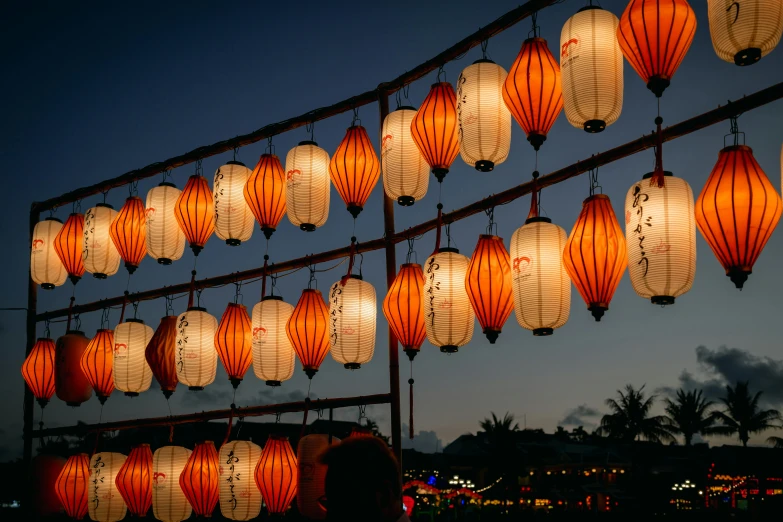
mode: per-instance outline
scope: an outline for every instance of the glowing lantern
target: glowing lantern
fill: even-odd
[[[164,522],[180,522],[191,517],[192,510],[179,483],[179,478],[191,454],[191,450],[177,446],[164,446],[154,452],[153,461],[152,507],[155,518]]]
[[[190,307],[186,312],[180,315],[177,321],[176,352],[175,359],[176,363],[177,379],[192,390],[201,390],[215,380],[218,356],[215,347],[215,333],[217,329],[217,320],[203,308],[197,307]]]
[[[271,435],[264,447],[255,470],[255,480],[270,514],[280,514],[285,513],[296,494],[298,481],[297,461],[287,437]]]
[[[129,319],[115,327],[114,333],[114,344],[113,371],[116,388],[129,396],[136,396],[140,393],[148,390],[151,384],[152,371],[144,356],[147,346],[154,334],[153,330],[140,319]]]
[[[329,166],[329,171],[331,180],[346,205],[348,210],[355,219],[363,209],[364,205],[378,181],[380,173],[380,165],[375,151],[364,127],[353,124],[346,132],[345,136],[332,157]]]
[[[125,266],[129,273],[133,273],[146,254],[146,211],[143,201],[138,197],[133,196],[128,198],[123,206],[110,225],[110,236],[120,256],[125,262]]]
[[[513,310],[511,268],[509,254],[504,245],[502,238],[492,235],[480,235],[478,243],[468,266],[465,281],[466,289],[474,312],[489,342],[494,344],[506,321]]]
[[[671,79],[681,63],[693,40],[697,25],[695,13],[686,0],[631,0],[620,19],[617,31],[617,39],[624,56],[654,94],[659,98],[670,83]]]
[[[146,198],[146,243],[148,254],[160,264],[168,265],[182,257],[186,241],[185,236],[178,223],[175,214],[178,198],[182,192],[171,183],[163,182],[149,191]]]
[[[145,517],[152,504],[153,461],[153,457],[149,444],[140,444],[132,449],[128,457],[119,469],[115,481],[116,486],[130,513],[135,516]]]
[[[284,172],[278,156],[271,154],[263,154],[248,179],[244,189],[244,198],[259,224],[266,238],[269,239],[286,212],[286,181]]]
[[[422,308],[428,341],[445,353],[454,353],[472,339],[475,317],[465,285],[469,259],[453,248],[441,248],[438,252],[429,257],[425,264],[425,280],[423,290]]]
[[[351,275],[333,284],[329,293],[330,304],[329,313],[331,355],[336,362],[343,364],[346,369],[357,369],[371,360],[374,353],[376,330],[376,319],[377,313],[375,288],[370,284],[362,280],[361,276]]]
[[[567,20],[561,32],[560,43],[560,63],[565,116],[571,125],[591,133],[601,132],[619,118],[623,102],[623,56],[617,40],[618,19],[614,14],[597,6],[590,5],[584,8]]]
[[[38,338],[25,360],[22,366],[22,375],[27,385],[42,408],[46,405],[55,392],[55,344],[53,340],[49,338]]]
[[[625,200],[626,238],[629,276],[634,289],[641,297],[650,299],[653,304],[663,305],[674,304],[675,298],[690,290],[695,276],[696,264],[696,231],[694,215],[693,193],[687,181],[666,172],[664,188],[649,183],[652,173],[644,176],[643,180],[636,183],[629,189]]]
[[[286,157],[285,171],[286,185],[286,203],[288,219],[294,225],[305,231],[313,231],[318,227],[323,226],[328,218],[330,201],[329,157],[328,153],[313,141],[303,141],[289,151]]]
[[[369,428],[358,426],[354,426],[351,431],[347,438],[365,438],[369,437],[370,438],[374,437],[373,432]]]
[[[411,263],[403,264],[388,291],[383,303],[383,312],[395,336],[411,361],[419,351],[426,336],[425,322],[421,304],[424,297],[424,278],[421,265]]]
[[[725,147],[720,151],[718,160],[696,202],[696,223],[701,233],[737,288],[742,288],[759,256],[780,219],[783,208],[780,197],[753,156],[751,148],[743,145]]]
[[[68,275],[66,269],[57,254],[55,247],[55,240],[63,226],[61,222],[55,218],[48,218],[35,225],[31,250],[30,274],[33,281],[44,289],[51,289],[63,285]]]
[[[234,388],[238,386],[252,362],[252,325],[245,306],[237,303],[229,303],[222,317],[214,336],[214,346],[226,372]]]
[[[83,260],[84,224],[84,215],[79,213],[72,213],[55,237],[54,244],[55,250],[60,260],[68,273],[68,277],[74,285],[80,280],[85,271]]]
[[[563,108],[560,67],[549,49],[545,38],[535,37],[524,41],[517,57],[503,85],[503,100],[520,126],[525,132],[528,140],[537,151],[545,140],[549,131]]]
[[[261,507],[261,494],[252,477],[257,463],[262,453],[262,448],[252,442],[244,441],[231,441],[222,446],[219,453],[219,497],[221,512],[223,516],[231,520],[247,521],[255,518],[259,515]]]
[[[463,70],[457,82],[457,108],[460,143],[460,151],[463,161],[482,172],[490,172],[497,165],[505,161],[509,153],[511,138],[511,115],[502,98],[502,90],[507,74],[506,70],[487,58],[475,62]]]
[[[82,453],[68,458],[55,484],[55,491],[68,517],[78,520],[82,520],[88,511],[88,491],[90,484],[90,464],[89,457]]]
[[[405,512],[407,516],[412,516],[415,505],[415,500],[411,497],[407,495],[403,495],[402,499],[403,503],[403,507]]]
[[[37,517],[46,517],[61,514],[63,506],[57,494],[56,487],[58,479],[66,463],[65,458],[47,454],[39,454],[30,461],[28,487],[30,487],[33,512]]]
[[[174,215],[181,230],[184,234],[193,252],[197,257],[214,231],[215,225],[214,204],[207,180],[202,175],[191,175],[175,204]]]
[[[447,82],[439,82],[432,85],[429,93],[412,120],[410,129],[413,140],[438,181],[441,183],[459,153],[460,146],[459,142],[458,123],[456,104],[456,94],[451,84]]]
[[[627,266],[627,254],[625,240],[608,196],[600,194],[588,197],[583,203],[582,210],[571,232],[562,255],[565,267],[570,277],[595,319],[599,321],[606,311]]]
[[[244,189],[251,172],[242,162],[230,161],[225,165],[221,166],[215,173],[213,187],[213,194],[215,214],[215,232],[218,238],[225,240],[228,245],[237,246],[251,238],[254,226],[254,217],[244,198]]]
[[[99,522],[116,522],[125,518],[127,511],[126,506],[117,488],[115,481],[119,471],[126,459],[125,455],[119,453],[101,452],[93,455],[90,461],[90,475],[88,487],[88,508],[90,519]]]
[[[324,497],[325,493],[324,485],[327,466],[320,462],[320,457],[328,447],[339,443],[340,439],[333,437],[321,434],[311,434],[300,438],[297,448],[298,483],[296,497],[297,509],[305,518],[315,520],[323,520],[326,516],[326,511],[319,501]]]
[[[114,344],[113,331],[109,329],[99,329],[94,338],[90,340],[82,356],[80,365],[81,369],[98,397],[102,405],[115,389],[113,374],[113,356]]]
[[[385,192],[388,197],[395,200],[402,206],[410,206],[425,196],[428,188],[429,180],[429,167],[413,139],[411,132],[411,123],[417,112],[415,108],[408,106],[402,106],[385,117],[381,133],[381,163],[383,175],[383,183]]]
[[[69,406],[75,407],[88,400],[92,394],[92,388],[87,378],[81,370],[81,360],[89,342],[82,332],[74,330],[68,330],[65,335],[57,339],[55,350],[55,390],[58,398],[63,401]]]
[[[219,466],[218,455],[211,440],[196,444],[179,477],[179,483],[182,491],[197,516],[210,517],[219,499],[219,477],[218,473]]]
[[[754,64],[773,50],[779,42],[783,33],[783,4],[778,0],[754,0],[739,2],[728,0],[708,0],[708,13],[710,33],[715,51],[722,60],[741,66]]]
[[[286,333],[297,356],[302,364],[303,369],[310,379],[314,376],[330,349],[329,330],[329,311],[319,290],[315,289],[305,289],[286,324]]]
[[[145,349],[145,358],[164,395],[168,399],[175,390],[178,382],[176,366],[176,358],[177,316],[164,316]]]
[[[110,236],[110,227],[118,213],[110,205],[98,203],[95,207],[89,209],[85,214],[83,246],[83,261],[85,270],[98,279],[105,279],[118,271],[121,259],[116,247]]]
[[[296,355],[286,332],[286,325],[294,309],[292,305],[284,302],[280,296],[266,296],[252,309],[252,342],[253,352],[252,356],[254,372],[257,377],[265,381],[268,386],[279,386],[282,382],[291,378],[294,372]]]

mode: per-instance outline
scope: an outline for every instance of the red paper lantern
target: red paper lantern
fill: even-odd
[[[177,329],[176,331],[177,316],[163,316],[145,351],[145,358],[150,367],[155,378],[159,384],[164,396],[168,399],[176,389],[178,382],[175,355]]]
[[[329,313],[320,291],[316,289],[305,289],[302,294],[286,325],[286,332],[294,350],[302,365],[305,372],[311,380],[314,376],[330,349],[330,343],[328,334],[329,318]]]
[[[125,262],[125,266],[129,273],[133,274],[147,253],[146,240],[147,229],[146,224],[146,211],[144,203],[138,196],[128,197],[120,211],[110,225],[109,234],[120,256]]]
[[[145,517],[152,504],[152,485],[153,479],[152,466],[153,458],[149,444],[142,444],[133,448],[128,457],[120,468],[115,479],[116,486],[131,514],[140,517]]]
[[[66,462],[64,458],[58,456],[46,454],[40,454],[33,458],[30,464],[30,476],[29,485],[31,489],[34,512],[38,517],[46,517],[59,514],[62,510],[62,505],[57,495],[56,484]]]
[[[441,183],[459,153],[460,146],[459,142],[457,106],[456,94],[452,85],[447,82],[440,82],[432,85],[428,95],[411,121],[411,135],[419,150],[431,168],[433,174]]]
[[[468,266],[465,282],[466,288],[471,304],[485,335],[491,344],[494,344],[513,308],[511,269],[510,256],[503,243],[502,238],[492,235],[480,235],[478,243]]]
[[[58,398],[63,401],[69,406],[75,407],[90,399],[92,392],[91,385],[81,368],[81,360],[90,340],[80,331],[68,330],[65,335],[57,339],[55,350],[55,390]]]
[[[348,210],[355,219],[362,210],[366,202],[379,179],[380,173],[380,162],[364,127],[357,125],[352,125],[346,132],[345,136],[332,157],[329,166],[329,171],[332,182],[346,205]]]
[[[244,198],[254,215],[267,239],[273,234],[286,211],[286,177],[279,159],[276,155],[263,153],[244,187]]]
[[[53,340],[49,338],[39,338],[34,345],[30,353],[25,360],[22,366],[22,374],[25,381],[41,407],[45,407],[48,402],[55,392],[55,344]]]
[[[383,312],[395,336],[411,361],[419,351],[426,336],[426,330],[422,306],[424,279],[422,268],[420,264],[406,263],[401,266],[397,275],[391,285],[383,302]]]
[[[212,440],[201,443],[197,443],[179,477],[179,483],[182,490],[197,516],[210,517],[219,499],[219,470],[218,455]]]
[[[60,231],[55,238],[54,245],[57,254],[67,271],[72,284],[76,284],[81,278],[85,271],[83,260],[84,224],[84,215],[80,213],[72,213],[66,221]]]
[[[90,474],[89,457],[85,454],[78,454],[68,458],[55,484],[55,491],[67,515],[71,518],[80,520],[87,514],[88,508],[87,500],[88,486],[88,482]]]
[[[94,338],[90,340],[81,358],[80,367],[98,397],[99,400],[103,405],[114,389],[113,366],[113,360],[114,340],[113,331],[109,329],[99,329]]]
[[[189,179],[177,200],[174,211],[175,217],[193,252],[197,257],[214,231],[215,225],[213,194],[205,177],[198,175],[192,175]]]
[[[252,362],[252,325],[245,306],[237,303],[229,303],[222,317],[215,334],[215,348],[227,374],[234,388],[238,386]]]
[[[296,458],[287,437],[271,435],[263,449],[261,456],[255,470],[255,480],[270,514],[280,514],[285,513],[296,494],[298,481],[298,471]]]

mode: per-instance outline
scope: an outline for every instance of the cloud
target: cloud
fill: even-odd
[[[441,440],[437,436],[437,432],[423,430],[415,433],[413,439],[409,439],[409,425],[402,423],[402,449],[412,449],[424,453],[437,453],[442,452],[443,444]]]
[[[297,389],[291,390],[285,390],[281,388],[266,386],[258,392],[256,400],[260,401],[260,404],[278,404],[303,401],[306,397],[306,394],[302,391]],[[311,399],[318,399],[314,396],[311,396]]]
[[[197,408],[206,409],[205,407],[212,409],[217,407],[222,408],[229,408],[232,401],[233,391],[231,388],[220,388],[214,385],[198,391],[188,390],[181,395],[180,405],[189,408]]]
[[[588,419],[597,417],[601,414],[597,409],[590,407],[586,404],[582,404],[568,411],[563,419],[557,424],[563,426],[582,426],[586,428],[594,428],[598,424]]]

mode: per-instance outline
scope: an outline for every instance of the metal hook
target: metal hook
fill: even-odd
[[[202,159],[198,159],[196,163],[195,170],[195,175],[202,175],[203,171],[202,166]]]
[[[352,109],[353,110],[353,114],[351,126],[353,127],[357,125],[357,121],[359,125],[361,125],[361,121],[359,117],[358,109],[359,108],[354,106]]]
[[[406,258],[406,263],[410,263],[412,257],[414,253],[414,247],[415,237],[408,237],[407,240],[408,246],[408,250]]]
[[[489,222],[487,228],[487,234],[493,235],[493,229],[497,230],[496,229],[496,225],[494,219],[494,212],[495,208],[494,206],[484,211],[489,218]]]
[[[317,280],[315,276],[316,271],[313,265],[309,265],[308,268],[310,272],[310,277],[308,283],[308,289],[312,289],[312,286],[314,282],[317,290]]]
[[[315,141],[314,138],[314,125],[315,121],[311,121],[310,123],[306,123],[305,128],[306,126],[306,130],[310,135],[310,141]]]
[[[487,59],[487,55],[488,39],[486,39],[481,42],[481,44],[482,58],[486,60]]]
[[[447,81],[447,77],[446,72],[443,65],[440,65],[437,74],[437,79],[438,83]],[[443,79],[441,79],[441,74],[443,77]]]
[[[135,301],[137,302],[133,302],[132,304],[134,311],[134,319],[138,318],[137,317],[138,309],[140,303],[138,302],[140,301]]]
[[[234,146],[233,151],[233,161],[236,161],[239,149],[239,146]]]
[[[243,296],[241,292],[242,282],[238,281],[234,283],[235,285],[235,304],[239,304],[242,300]]]
[[[51,337],[50,336],[50,320],[48,319],[45,320],[44,335],[47,338]]]

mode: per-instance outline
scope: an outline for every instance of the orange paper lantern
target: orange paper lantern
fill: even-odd
[[[485,334],[490,343],[494,344],[504,324],[513,310],[513,299],[510,256],[503,243],[502,238],[492,235],[480,235],[479,240],[469,264],[465,280],[466,289],[474,311]]]
[[[72,213],[66,221],[54,240],[54,246],[57,254],[67,271],[72,284],[76,284],[81,278],[85,271],[83,260],[84,222],[84,215],[79,213]]]
[[[109,329],[99,329],[94,337],[87,346],[81,358],[80,368],[103,405],[114,389],[113,368],[113,358],[114,340],[113,331]]]
[[[263,154],[249,177],[244,189],[245,200],[253,213],[267,239],[271,237],[286,212],[286,177],[279,159],[275,154]]]
[[[439,182],[441,182],[459,153],[460,147],[458,129],[457,101],[454,89],[449,82],[440,82],[432,85],[429,93],[411,122],[411,136]]]
[[[252,325],[245,306],[237,303],[229,303],[222,317],[215,334],[215,348],[227,374],[234,388],[238,386],[252,362]]]
[[[206,179],[199,175],[191,175],[177,200],[174,213],[178,223],[186,238],[193,252],[197,256],[213,233],[215,225],[213,196]]]
[[[45,407],[49,400],[55,392],[55,344],[53,340],[49,338],[38,338],[22,366],[22,374],[25,381],[41,407]]]
[[[330,343],[328,335],[329,313],[320,291],[316,289],[305,289],[302,294],[286,325],[286,332],[293,348],[302,364],[303,369],[310,379],[314,376],[330,349]]]
[[[197,443],[179,477],[179,484],[185,496],[192,507],[196,516],[210,517],[219,499],[219,468],[218,455],[212,440],[201,443]]]
[[[780,219],[782,209],[781,198],[753,156],[751,148],[744,145],[728,146],[720,151],[718,160],[695,204],[696,223],[701,233],[724,268],[728,277],[741,289],[750,274],[755,263]]]
[[[584,200],[582,210],[567,241],[563,254],[563,262],[570,277],[595,319],[599,322],[606,311],[627,266],[627,256],[625,236],[617,220],[608,195],[596,194]]]
[[[261,456],[255,470],[255,480],[270,514],[280,514],[285,513],[297,492],[298,476],[297,460],[287,437],[271,435],[263,449]]]
[[[622,53],[647,86],[658,98],[669,85],[670,81],[686,54],[694,38],[697,23],[695,13],[686,0],[631,0],[621,16],[617,30],[617,37]]]
[[[159,384],[164,396],[168,399],[176,389],[178,382],[175,355],[177,329],[176,331],[177,316],[164,316],[150,341],[145,350],[145,358],[150,367],[155,378]]]
[[[89,457],[85,454],[78,454],[68,458],[55,484],[55,491],[66,513],[69,517],[80,521],[87,514],[88,508],[87,498],[88,488],[88,482],[90,475]]]
[[[133,448],[128,457],[122,465],[115,479],[115,483],[118,490],[131,514],[140,517],[145,517],[152,504],[152,485],[153,479],[152,466],[153,458],[149,444],[142,444]]]
[[[383,312],[395,336],[411,361],[419,351],[426,336],[426,330],[424,316],[421,305],[424,294],[423,290],[424,278],[421,264],[406,263],[401,266],[397,275],[391,285],[383,302]]]
[[[355,219],[361,211],[379,179],[380,173],[380,164],[375,151],[364,127],[357,125],[352,125],[347,131],[345,136],[332,157],[329,166],[329,171],[332,182],[346,205],[348,210]]]
[[[129,273],[133,273],[147,253],[146,240],[147,229],[146,224],[146,211],[144,203],[139,197],[133,196],[126,199],[125,203],[111,224],[109,230],[112,241],[121,257],[125,262],[125,266]]]
[[[90,398],[92,394],[92,387],[81,369],[81,360],[90,340],[80,331],[68,330],[65,335],[57,339],[55,350],[55,390],[58,398],[63,401],[69,406],[76,407]]]

